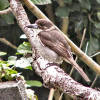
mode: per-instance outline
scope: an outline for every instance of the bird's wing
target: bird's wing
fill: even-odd
[[[74,60],[70,49],[67,43],[64,38],[64,36],[63,38],[60,34],[59,36],[59,33],[54,33],[59,31],[51,31],[49,32],[43,31],[39,33],[40,40],[41,40],[44,45],[48,47],[52,50],[56,52],[58,55],[63,57],[69,61],[76,69],[82,76],[86,81],[90,81],[86,74],[84,72]]]
[[[72,55],[70,47],[67,42],[64,36],[55,29],[56,30],[46,31],[41,31],[39,34],[40,39],[44,45],[48,47],[54,51],[60,56],[62,56],[66,58],[67,57],[73,56]]]

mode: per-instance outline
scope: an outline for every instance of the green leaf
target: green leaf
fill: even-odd
[[[51,0],[31,0],[34,4],[41,5],[49,4],[52,3]]]
[[[32,66],[28,66],[24,69],[27,69],[32,70]]]
[[[19,37],[22,39],[27,39],[26,35],[24,34],[23,34]]]
[[[0,52],[0,56],[3,56],[8,54],[5,52]]]
[[[17,52],[21,54],[23,54],[32,53],[31,46],[29,42],[23,42],[22,45],[21,43],[17,49]]]
[[[27,58],[23,57],[22,57],[16,61],[15,65],[16,67],[25,68],[28,66],[31,66],[32,61],[33,61],[32,57]]]
[[[8,13],[10,14],[2,15],[0,16],[5,20],[7,24],[14,24],[14,17],[12,13]]]
[[[12,69],[12,68],[5,66],[3,66],[3,70],[1,70],[1,78],[8,80],[6,81],[13,80],[15,77],[12,75],[15,74],[17,75],[17,71]]]
[[[10,74],[17,74],[17,71],[12,69],[7,69],[9,70],[5,70]]]
[[[9,55],[8,60],[16,60],[18,58],[15,56],[10,56]]]
[[[72,0],[63,0],[65,4],[66,3],[71,4],[72,2]]]
[[[100,50],[100,43],[99,39],[96,38],[91,36],[89,43],[88,50],[87,49],[87,54],[91,56],[93,54],[99,51],[97,50]]]
[[[8,61],[4,61],[0,60],[0,67],[2,67],[6,65],[6,67],[8,63],[6,62]]]
[[[98,29],[100,29],[100,23],[95,23],[95,27]]]
[[[89,10],[91,9],[91,7],[90,0],[78,0],[80,3],[82,8]]]
[[[100,0],[96,0],[98,4],[99,3],[100,5]]]
[[[16,63],[17,57],[15,56],[9,56],[8,59],[8,61],[6,61],[10,64],[8,65],[14,65]]]
[[[80,7],[79,3],[74,3],[74,1],[70,7],[69,5],[69,8],[71,12],[80,11]]]
[[[8,0],[0,0],[0,10],[2,10],[8,7],[9,5],[9,4]]]
[[[100,12],[97,12],[97,17],[100,21]]]
[[[83,24],[82,20],[80,21],[75,23],[75,32],[78,32],[82,30],[83,26]]]
[[[56,16],[61,17],[61,18],[68,17],[69,13],[69,9],[66,7],[58,7],[56,10]]]
[[[26,83],[27,84],[31,86],[41,87],[42,85],[43,84],[39,81],[33,80],[27,80]]]

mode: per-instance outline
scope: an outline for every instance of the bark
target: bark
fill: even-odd
[[[11,81],[7,82],[1,82],[0,85],[0,100],[28,100],[24,85],[22,81],[17,81],[19,82],[14,81]]]
[[[99,76],[100,74],[100,65],[98,64],[94,61],[93,60],[93,59],[88,56],[78,47],[64,34],[62,33],[64,32],[62,32],[58,29],[62,34],[63,35],[64,35],[67,41],[71,47],[73,51],[74,51],[76,55],[78,55],[79,58],[92,69],[94,70],[92,71],[95,71]],[[30,1],[32,0],[22,0],[32,13],[38,18],[42,18],[46,19],[50,21],[43,13],[44,12],[40,12],[42,11],[35,5]]]
[[[47,88],[52,88],[52,87],[56,89],[62,90],[65,93],[72,95],[78,96],[79,99],[86,100],[99,100],[100,98],[100,92],[91,88],[87,87],[86,87],[75,81],[60,68],[59,65],[56,64],[52,62],[47,62],[49,61],[40,56],[38,50],[41,46],[41,45],[39,41],[39,39],[36,35],[36,31],[31,29],[28,29],[26,26],[30,24],[30,23],[23,7],[20,1],[18,0],[10,0],[10,6],[14,15],[15,15],[17,21],[20,27],[26,35],[27,36],[29,41],[31,44],[33,52],[35,51],[35,56],[33,53],[33,68],[35,69],[36,73],[42,77],[44,84]]]

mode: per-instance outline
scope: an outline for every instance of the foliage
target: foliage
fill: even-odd
[[[0,56],[3,56],[7,54],[6,52],[1,52],[0,50]]]
[[[7,61],[2,61],[1,59],[0,64],[0,80],[3,81],[3,80],[8,81],[16,79],[18,76],[19,78],[20,73],[19,73],[14,69],[17,67],[27,69],[32,70],[31,64],[32,62],[33,61],[31,56],[27,57],[25,57],[27,54],[32,53],[30,44],[28,43],[30,42],[23,42],[23,43],[19,45],[17,49],[17,53],[15,54],[19,55],[23,55],[23,56],[19,58],[16,56],[9,56]],[[27,80],[26,83],[28,86],[32,86],[41,87],[42,85],[43,84],[39,81]],[[5,52],[0,52],[1,57],[2,56],[6,54]]]
[[[51,2],[51,0],[31,0],[34,4],[41,5],[50,4]]]
[[[42,83],[40,81],[28,80],[26,82],[30,88],[30,86],[32,86],[41,87],[42,85]]]
[[[64,0],[60,1],[63,2],[63,6],[59,6],[57,7],[55,12],[56,16],[60,17],[58,18],[68,17],[69,19],[69,30],[71,35],[71,32],[75,34],[72,34],[72,35],[77,34],[77,36],[82,36],[82,32],[85,27],[87,30],[83,48],[85,51],[86,47],[86,44],[89,43],[87,50],[88,48],[87,53],[89,56],[93,55],[93,54],[98,52],[100,49],[100,0],[91,0],[93,1],[89,0]],[[58,2],[59,5],[59,3],[58,0],[55,1]],[[81,40],[80,38],[82,37],[77,37]]]
[[[0,61],[0,81],[7,81],[14,80],[19,73],[15,70],[14,69],[13,67],[8,67],[11,65],[6,61]]]
[[[15,54],[20,54],[24,55],[28,53],[32,53],[31,46],[29,42],[23,42],[22,45],[21,43],[17,49],[17,53]]]
[[[8,7],[9,5],[8,0],[0,0],[0,10],[2,10]]]
[[[31,64],[33,60],[32,61],[32,57],[28,56],[30,57],[24,57],[28,54],[31,54],[32,53],[30,44],[27,42],[23,42],[23,43],[19,45],[17,49],[17,53],[15,54],[19,55],[23,55],[23,56],[19,58],[16,56],[9,56],[7,61],[0,60],[0,80],[1,82],[6,81],[10,81],[15,80],[15,81],[19,78],[23,79],[24,81],[24,77],[20,74],[22,73],[18,73],[16,70],[16,67],[27,69],[32,70],[32,68]],[[39,81],[33,80],[27,80],[26,82],[26,86],[29,87],[33,86],[37,87],[41,87],[42,85],[43,84]],[[26,89],[27,97],[28,95],[29,100],[38,100],[38,98],[34,93],[34,91],[30,89]],[[8,53],[2,52],[0,52],[0,56],[3,56],[7,54]]]
[[[7,24],[14,24],[14,18],[13,14],[9,13],[11,14],[3,15],[0,16],[5,20]],[[7,9],[9,7],[9,3],[8,0],[0,0],[0,10]]]

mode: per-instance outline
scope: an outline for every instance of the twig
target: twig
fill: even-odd
[[[84,42],[86,32],[86,28],[84,28],[83,33],[82,39],[80,45],[79,49],[80,47],[80,50],[83,44],[83,40]],[[74,70],[74,67],[72,67],[72,68],[69,75],[71,76]],[[75,61],[79,60],[78,59],[78,56],[76,56]]]
[[[62,25],[61,29],[63,33],[64,33],[68,36],[67,32],[68,32],[69,19],[68,17],[64,17],[66,18],[62,18]]]
[[[64,93],[60,93],[62,94],[60,95],[59,100],[62,100],[62,97]]]
[[[96,74],[96,76],[92,83],[90,87],[92,88],[94,85],[98,77],[98,74]]]
[[[9,46],[14,49],[17,49],[17,47],[11,43],[11,42],[4,38],[0,38],[0,41],[5,44]]]
[[[49,93],[48,100],[53,100],[53,96],[55,91],[53,88],[51,88]]]
[[[100,52],[98,52],[94,54],[89,57],[94,57],[98,55],[100,55]]]
[[[0,11],[0,15],[2,15],[6,14],[11,13],[11,8],[10,7],[4,10]]]
[[[62,34],[63,35],[64,35],[67,41],[71,47],[72,49],[84,63],[85,63],[98,74],[100,75],[100,65],[99,65],[88,56],[79,48],[72,42],[69,38],[58,29]],[[38,8],[29,0],[22,0],[25,4],[37,18],[43,18],[49,20],[39,9],[40,8]]]
[[[89,42],[86,43],[85,54],[87,54],[88,46],[89,46]]]

